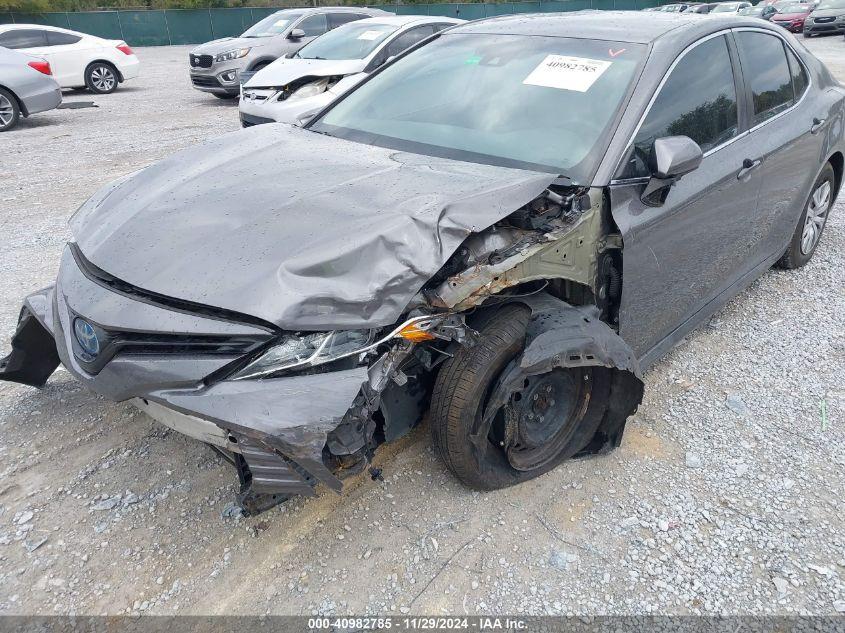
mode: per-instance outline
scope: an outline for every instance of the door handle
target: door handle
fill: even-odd
[[[763,163],[761,159],[754,160],[747,158],[743,161],[742,167],[737,174],[737,179],[742,180],[746,179],[752,171],[758,167]]]
[[[810,129],[811,134],[817,134],[823,127],[826,122],[826,119],[813,118],[813,123]]]

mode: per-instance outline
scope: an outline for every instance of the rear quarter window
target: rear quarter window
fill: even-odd
[[[47,31],[47,42],[49,46],[77,44],[81,39],[81,37],[72,34],[52,31]]]

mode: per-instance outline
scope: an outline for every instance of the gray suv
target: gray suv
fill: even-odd
[[[239,95],[239,75],[243,72],[255,72],[282,56],[295,52],[316,37],[340,25],[360,19],[382,15],[392,15],[385,11],[363,7],[319,7],[315,8],[287,9],[274,13],[255,24],[238,38],[223,38],[200,45],[189,54],[191,80],[194,88],[224,99]]]

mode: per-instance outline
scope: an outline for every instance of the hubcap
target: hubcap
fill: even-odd
[[[10,124],[14,115],[14,110],[12,104],[4,95],[0,95],[0,126],[4,127]]]
[[[830,181],[824,181],[815,190],[811,196],[808,205],[806,217],[801,240],[801,250],[802,254],[806,255],[812,252],[818,241],[825,223],[831,202],[831,185]]]
[[[540,468],[556,458],[567,443],[586,411],[591,389],[590,372],[583,370],[569,370],[557,369],[546,374],[530,377],[523,384],[523,389],[513,394],[505,410],[505,422],[504,445],[509,462],[515,469],[526,471]]]
[[[111,90],[115,84],[115,78],[113,72],[107,67],[99,66],[92,69],[91,78],[93,84],[98,90],[105,91]]]

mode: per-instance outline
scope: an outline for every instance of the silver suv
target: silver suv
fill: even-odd
[[[200,45],[190,52],[189,57],[191,80],[194,88],[224,99],[239,96],[239,73],[244,72],[256,72],[276,59],[297,50],[318,36],[340,25],[360,19],[382,15],[393,15],[385,11],[363,7],[317,7],[319,8],[287,9],[274,13],[255,24],[238,38],[223,38]]]

